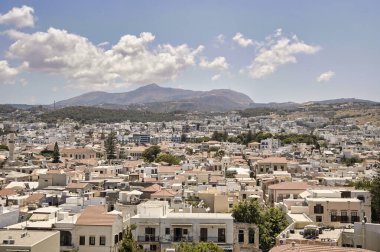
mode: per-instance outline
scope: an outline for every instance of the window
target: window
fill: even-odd
[[[316,216],[316,222],[322,222],[322,216]]]
[[[114,237],[114,243],[117,244],[118,242],[118,237],[117,233]]]
[[[218,242],[223,242],[224,244],[225,240],[225,229],[223,228],[219,228],[218,231]]]
[[[89,239],[89,245],[95,246],[93,245],[95,245],[95,236],[90,236]]]
[[[331,222],[335,222],[338,221],[337,215],[337,211],[336,210],[332,210],[331,213]]]
[[[80,236],[79,239],[79,245],[85,245],[85,236]]]
[[[200,231],[200,241],[202,242],[206,242],[208,237],[208,232],[207,228],[201,228]]]
[[[238,235],[238,242],[240,243],[244,243],[244,230],[239,230]]]
[[[188,235],[188,229],[183,229],[183,235]]]
[[[248,242],[251,244],[255,243],[255,232],[253,228],[249,228],[248,235]]]
[[[150,247],[150,251],[156,251],[157,249],[157,245],[155,244],[151,244]]]
[[[99,245],[104,246],[106,245],[106,237],[104,236],[100,236],[99,243]]]
[[[165,235],[170,235],[170,228],[165,228]]]
[[[318,205],[314,206],[314,213],[317,214],[323,214],[324,212],[324,207],[320,204],[316,204]]]
[[[274,171],[277,171],[277,165],[274,165]]]

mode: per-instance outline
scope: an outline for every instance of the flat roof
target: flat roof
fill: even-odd
[[[9,244],[6,246],[32,246],[60,232],[58,231],[47,231],[15,230],[0,230],[0,242],[2,243],[3,240],[7,240],[11,239],[15,241],[15,243],[11,245]],[[57,247],[59,246],[59,243],[56,243]]]

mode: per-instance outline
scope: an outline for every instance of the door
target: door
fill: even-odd
[[[201,228],[200,231],[200,241],[202,242],[206,242],[207,240],[208,235],[208,231],[207,228]]]
[[[182,240],[182,228],[174,228],[174,242],[178,242]]]

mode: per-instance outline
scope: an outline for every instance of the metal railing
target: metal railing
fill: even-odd
[[[146,235],[142,236],[138,236],[137,239],[138,242],[158,242],[160,241],[159,236],[149,235]]]

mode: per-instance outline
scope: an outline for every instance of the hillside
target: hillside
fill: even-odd
[[[162,87],[155,84],[151,84],[129,92],[119,93],[95,92],[86,93],[82,95],[65,100],[56,103],[56,107],[81,106],[101,106],[106,103],[108,108],[109,107],[114,104],[116,108],[120,105],[129,105],[140,104],[152,109],[153,111],[164,112],[180,110],[191,111],[197,110],[202,111],[225,111],[235,109],[239,109],[247,107],[254,102],[247,95],[234,91],[226,89],[220,89],[208,91],[195,91],[182,89]]]

